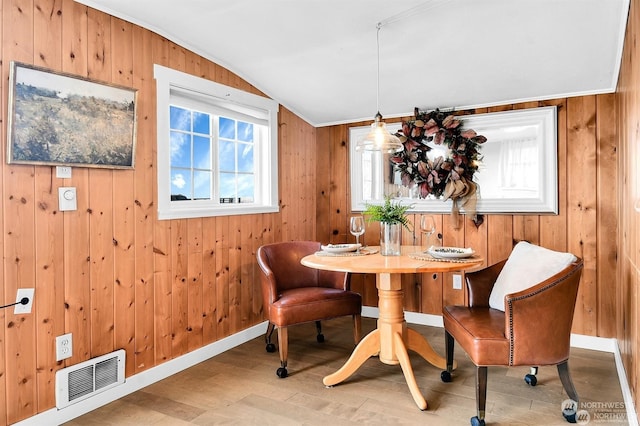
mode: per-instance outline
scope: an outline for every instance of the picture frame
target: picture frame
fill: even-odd
[[[12,61],[10,71],[10,85],[7,136],[7,164],[51,165],[122,169],[133,169],[135,165],[137,114],[137,89],[97,81],[40,67]]]

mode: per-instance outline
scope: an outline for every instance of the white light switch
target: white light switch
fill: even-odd
[[[75,187],[59,187],[59,211],[70,211],[77,210],[77,206],[76,189]]]
[[[67,166],[56,166],[56,177],[59,178],[63,178],[70,179],[72,176],[72,171],[71,167]]]

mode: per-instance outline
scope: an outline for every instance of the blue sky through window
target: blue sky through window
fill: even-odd
[[[218,159],[220,171],[220,196],[224,198],[238,198],[253,201],[255,184],[254,175],[254,124],[221,117],[219,121],[219,130]]]
[[[183,196],[187,199],[211,199],[213,184],[217,182],[219,198],[250,201],[254,199],[255,180],[254,175],[254,124],[240,121],[225,117],[218,117],[217,163],[218,173],[214,174],[213,151],[214,147],[212,131],[214,126],[213,115],[176,106],[170,106],[171,194],[175,196]]]
[[[171,144],[171,194],[183,196],[188,199],[211,199],[212,164],[211,159],[211,115],[171,105],[170,110]]]

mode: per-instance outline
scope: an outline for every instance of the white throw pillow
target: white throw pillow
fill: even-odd
[[[505,311],[504,300],[505,295],[521,291],[533,286],[545,280],[566,268],[577,259],[573,254],[554,251],[522,241],[515,246],[498,277],[490,294],[489,303],[490,307],[501,311]]]

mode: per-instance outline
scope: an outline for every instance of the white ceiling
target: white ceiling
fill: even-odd
[[[421,109],[478,107],[525,101],[615,91],[630,0],[250,0],[75,0],[81,3],[147,28],[229,69],[313,125],[318,126],[372,119],[376,112],[376,23],[383,22],[380,32],[380,111],[385,118],[412,115],[415,106]]]

